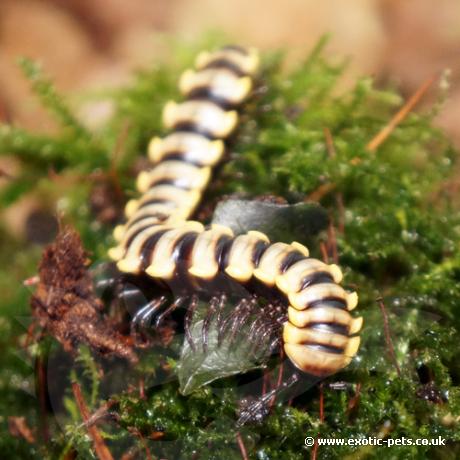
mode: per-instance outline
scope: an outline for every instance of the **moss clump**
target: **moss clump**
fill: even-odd
[[[331,64],[322,57],[320,45],[296,70],[282,73],[280,55],[266,58],[260,89],[248,105],[231,160],[223,169],[209,191],[207,202],[213,204],[223,195],[236,192],[251,197],[269,193],[296,202],[315,196],[330,213],[334,229],[320,238],[310,250],[319,257],[321,244],[331,258],[338,256],[349,286],[360,291],[359,311],[366,319],[360,356],[351,366],[296,399],[293,405],[278,403],[263,424],[235,430],[235,378],[229,378],[184,397],[179,394],[177,381],[170,380],[181,342],[174,339],[169,347],[147,350],[134,369],[124,362],[108,361],[83,347],[77,360],[72,361],[53,340],[31,344],[24,350],[30,292],[20,284],[22,279],[35,274],[40,250],[1,230],[0,288],[2,293],[0,315],[0,392],[1,422],[0,448],[3,458],[93,458],[91,441],[84,426],[69,381],[79,381],[91,413],[99,409],[102,422],[97,427],[115,458],[130,454],[134,458],[240,459],[242,443],[250,459],[304,459],[313,450],[302,443],[306,436],[363,438],[369,436],[435,438],[440,435],[448,440],[445,447],[414,446],[372,447],[320,446],[317,458],[371,458],[384,455],[394,458],[458,458],[460,451],[460,365],[457,357],[460,323],[457,307],[460,291],[460,215],[454,191],[457,154],[448,140],[432,123],[435,110],[410,114],[373,153],[365,147],[402,104],[402,98],[393,90],[377,89],[369,77],[358,80],[353,88],[339,95],[333,90],[345,67]],[[96,133],[91,132],[71,114],[63,99],[31,61],[22,64],[38,95],[60,124],[56,135],[36,135],[12,126],[0,126],[0,155],[13,155],[21,160],[21,175],[0,192],[0,204],[7,205],[29,192],[41,194],[65,212],[65,219],[77,227],[96,264],[103,261],[111,240],[111,226],[95,220],[88,198],[92,190],[85,178],[97,171],[98,179],[121,185],[128,195],[133,191],[136,157],[144,151],[151,135],[161,133],[161,108],[168,98],[177,96],[176,84],[179,70],[190,64],[195,51],[178,53],[182,58],[175,66],[153,65],[137,75],[131,86],[106,96],[116,107],[112,119]],[[31,444],[8,433],[7,416],[25,416],[38,441]],[[48,380],[50,398],[43,400],[41,385],[34,395],[34,359],[39,378],[47,363],[48,375],[61,378],[56,384]],[[389,353],[384,317],[376,299],[382,296],[395,354]],[[121,161],[115,161],[111,155],[124,131]],[[347,382],[342,390],[333,390],[335,381]],[[52,167],[59,176],[58,182],[47,174]]]

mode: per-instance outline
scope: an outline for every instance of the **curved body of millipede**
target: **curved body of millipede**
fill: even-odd
[[[254,293],[254,286],[260,286],[287,306],[286,320],[282,326],[282,345],[285,353],[295,367],[308,374],[323,377],[334,373],[348,365],[357,352],[360,341],[358,334],[362,326],[362,318],[353,318],[350,313],[357,305],[357,293],[348,293],[340,285],[342,274],[339,268],[309,257],[307,248],[298,243],[271,243],[265,234],[255,231],[235,236],[229,227],[213,224],[206,228],[199,222],[187,220],[195,209],[210,178],[212,167],[220,161],[224,153],[226,140],[235,129],[238,121],[238,109],[250,94],[258,64],[257,52],[236,47],[225,47],[215,52],[199,54],[195,70],[186,70],[180,81],[180,88],[186,100],[180,103],[169,102],[165,107],[163,115],[164,124],[172,132],[162,139],[154,138],[149,145],[149,157],[152,162],[152,169],[140,173],[136,184],[142,195],[140,199],[128,202],[126,209],[127,223],[114,231],[118,246],[110,250],[110,256],[116,261],[119,271],[131,274],[144,274],[167,285],[180,285],[190,292],[208,286],[210,290],[217,289],[215,280],[224,276]]]

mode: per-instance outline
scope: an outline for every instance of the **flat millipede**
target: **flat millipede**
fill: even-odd
[[[153,167],[137,175],[137,188],[141,195],[139,199],[129,201],[125,207],[126,223],[115,228],[114,235],[118,245],[108,252],[121,272],[136,275],[145,275],[166,285],[176,283],[182,284],[191,290],[207,285],[214,290],[216,277],[226,276],[250,290],[255,283],[265,287],[268,297],[274,292],[287,304],[286,319],[282,327],[282,346],[285,354],[296,368],[309,375],[323,377],[333,374],[349,364],[359,349],[362,317],[354,318],[350,313],[357,305],[357,294],[348,292],[341,287],[342,273],[338,266],[309,257],[308,249],[300,243],[270,242],[266,235],[256,230],[236,236],[229,227],[213,224],[206,227],[200,222],[188,220],[195,210],[212,175],[212,168],[222,160],[228,139],[235,131],[243,104],[250,97],[259,65],[259,55],[255,49],[227,46],[216,51],[200,53],[196,60],[194,70],[185,70],[178,85],[184,98],[182,102],[167,102],[163,112],[163,123],[169,134],[162,138],[156,137],[149,142],[148,155]]]

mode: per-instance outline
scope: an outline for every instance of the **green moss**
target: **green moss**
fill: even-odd
[[[370,77],[359,79],[352,89],[339,94],[334,89],[346,67],[344,63],[332,64],[322,57],[321,44],[296,70],[281,72],[282,55],[266,56],[260,90],[248,105],[232,157],[211,187],[210,196],[214,199],[238,191],[250,197],[266,193],[285,197],[290,202],[301,201],[326,183],[335,187],[321,199],[336,227],[342,221],[345,232],[337,232],[337,246],[347,285],[360,291],[359,313],[365,317],[362,347],[356,363],[324,382],[324,420],[320,419],[318,386],[310,389],[291,406],[280,402],[262,425],[241,428],[241,437],[251,459],[301,459],[311,455],[303,443],[305,436],[364,437],[386,432],[390,437],[444,437],[449,440],[445,448],[413,447],[319,447],[318,458],[441,458],[459,458],[460,368],[457,356],[460,322],[457,311],[460,293],[459,220],[458,200],[449,190],[449,181],[454,178],[457,155],[449,140],[431,123],[436,109],[409,115],[373,154],[365,147],[403,103],[395,90],[376,88]],[[161,110],[166,100],[178,96],[177,81],[180,70],[191,63],[193,52],[177,51],[174,65],[153,65],[137,75],[131,85],[106,96],[115,104],[115,114],[95,135],[75,117],[48,79],[28,60],[21,64],[39,97],[60,123],[56,136],[32,134],[17,127],[0,127],[0,155],[14,155],[22,161],[22,176],[0,192],[0,203],[7,206],[27,193],[39,192],[60,204],[68,220],[77,226],[96,263],[102,262],[111,243],[110,225],[96,224],[88,206],[89,188],[84,180],[69,181],[65,187],[47,176],[51,167],[65,178],[83,177],[97,169],[105,173],[114,167],[123,187],[132,194],[134,180],[133,165],[153,134],[161,134]],[[99,424],[116,459],[130,447],[137,456],[145,456],[146,445],[157,458],[241,459],[235,429],[236,378],[229,378],[182,397],[176,381],[168,381],[165,365],[175,367],[180,340],[170,348],[145,354],[136,370],[126,368],[126,364],[93,360],[87,349],[62,372],[81,383],[91,412],[110,396],[113,423]],[[35,347],[22,351],[26,326],[17,318],[29,315],[28,292],[20,281],[35,273],[39,250],[2,230],[0,276],[2,296],[0,314],[0,392],[1,422],[0,449],[2,457],[61,458],[74,450],[80,458],[94,458],[86,429],[82,425],[68,382],[62,390],[61,405],[55,406],[55,420],[50,418],[51,442],[32,445],[8,435],[6,415],[25,415],[30,426],[39,427],[37,399],[23,390],[33,390],[33,362],[38,352]],[[400,376],[388,352],[382,315],[375,298],[384,297]],[[111,155],[125,130],[121,159],[114,162]],[[333,381],[346,381],[350,386],[341,392],[327,387]],[[332,133],[335,155],[328,150],[324,129]],[[147,394],[141,399],[137,387],[141,378],[146,381]],[[116,384],[126,375],[132,387]],[[60,353],[55,344],[45,359]],[[319,256],[319,243],[310,250]]]

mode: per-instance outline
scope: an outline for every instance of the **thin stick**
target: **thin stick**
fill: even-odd
[[[343,195],[341,193],[337,193],[336,198],[337,205],[338,211],[338,231],[343,235],[345,232],[345,208],[343,199]]]
[[[349,401],[347,407],[347,415],[350,416],[350,414],[354,408],[358,405],[360,399],[361,387],[361,382],[357,383],[356,388],[355,394]]]
[[[329,128],[325,127],[323,130],[325,137],[327,150],[329,155],[329,157],[333,158],[336,156],[336,152],[331,132]]]
[[[335,228],[332,223],[332,219],[330,225],[329,223],[328,234],[328,256],[329,254],[334,262],[334,263],[338,264],[339,262],[339,257],[338,252],[336,235]]]
[[[328,182],[323,184],[318,187],[309,195],[308,196],[305,201],[308,202],[320,202],[323,197],[327,195],[336,188],[336,184]]]
[[[320,243],[320,249],[323,261],[327,264],[329,263],[329,257],[326,245],[323,240]]]
[[[94,447],[96,454],[100,460],[113,460],[113,458],[97,428],[95,425],[87,426],[88,433],[93,441]],[[86,423],[90,418],[89,412],[82,395],[80,385],[76,382],[72,382],[72,390],[78,407],[83,420]]]
[[[320,423],[324,423],[324,386],[322,382],[319,386],[320,395],[319,404],[319,409]],[[316,460],[319,447],[318,439],[320,438],[320,433],[318,433],[315,439],[315,441],[311,455],[311,460]]]
[[[398,377],[401,377],[401,371],[397,361],[395,352],[391,336],[388,317],[384,303],[382,297],[378,297],[376,300],[378,303],[382,313],[384,324],[384,329],[385,339],[390,357],[392,360],[397,371]]]
[[[277,391],[281,386],[283,375],[283,362],[281,362],[278,374],[278,376],[275,388]],[[270,410],[273,406],[275,402],[276,398],[276,394],[274,394],[269,404],[269,408]],[[281,355],[281,359],[283,358]]]
[[[47,402],[46,398],[47,392],[47,372],[45,363],[42,354],[40,354],[36,361],[37,388],[37,392],[39,396],[40,418],[40,427],[42,438],[45,444],[49,442],[50,437],[49,433],[47,415]]]
[[[246,449],[243,441],[241,437],[240,432],[237,432],[236,438],[243,460],[248,460],[248,457]]]
[[[323,423],[324,421],[324,386],[322,382],[319,386],[320,394],[320,404],[319,408],[320,414],[320,422]]]
[[[432,76],[423,82],[421,86],[417,89],[404,105],[393,117],[386,126],[383,127],[371,141],[367,144],[366,149],[371,152],[374,152],[386,139],[393,131],[404,119],[408,115],[434,82],[438,76]]]

